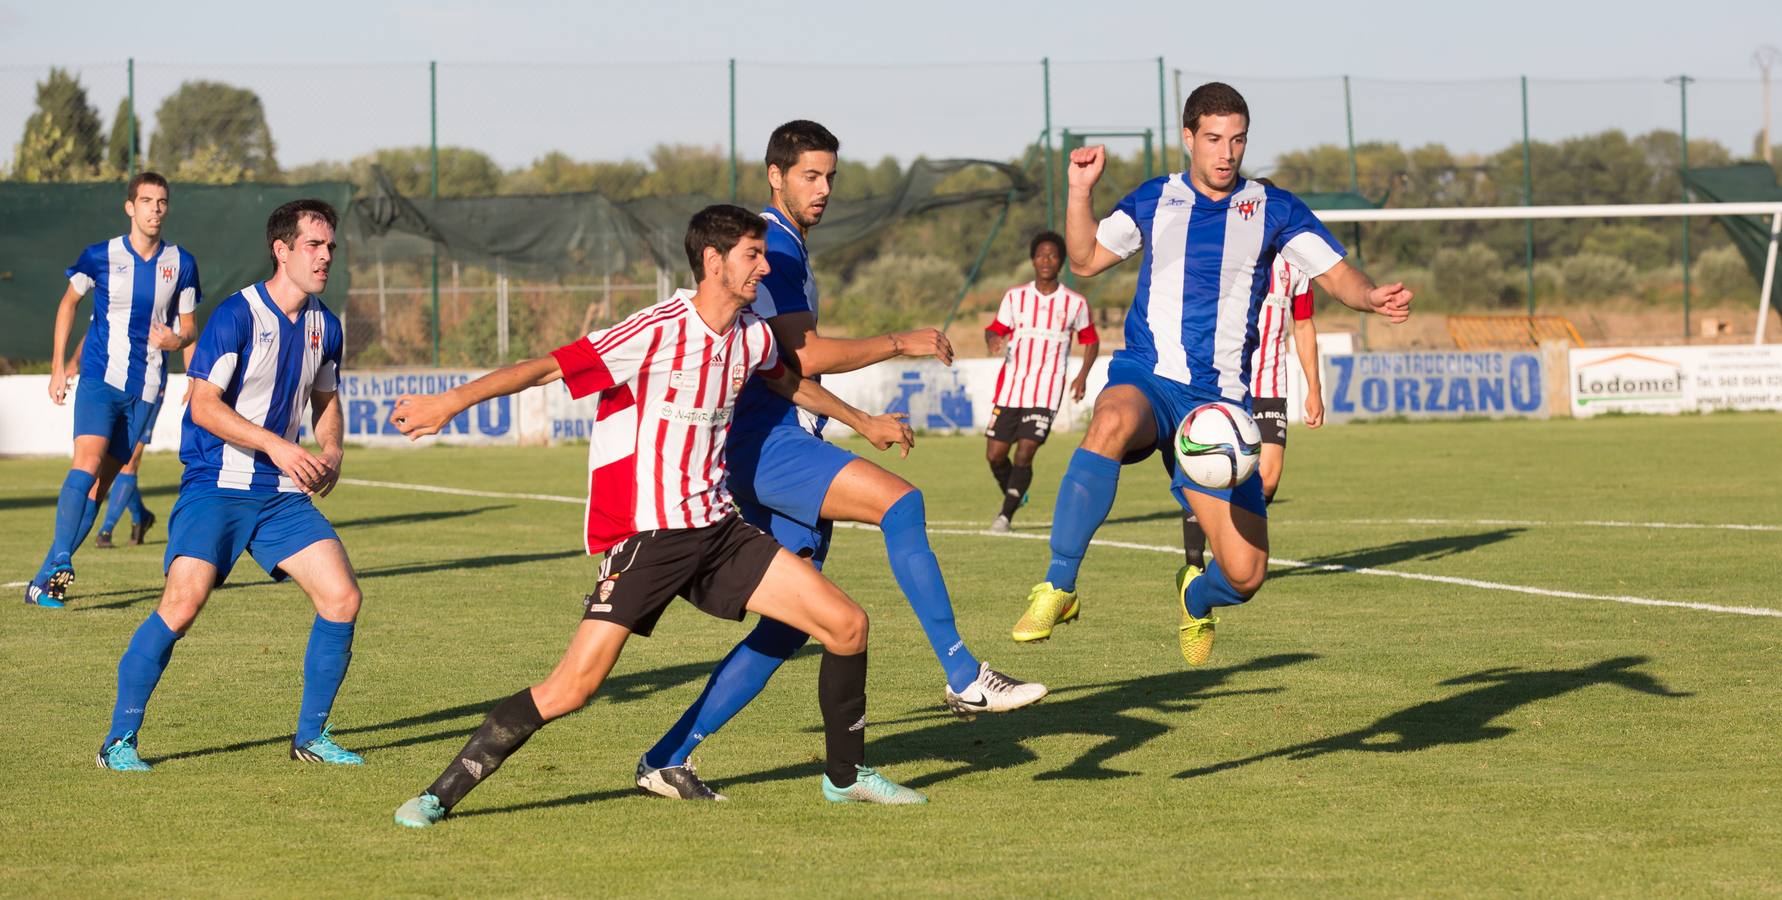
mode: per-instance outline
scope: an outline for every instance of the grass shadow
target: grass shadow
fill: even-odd
[[[1470,552],[1514,538],[1526,530],[1518,526],[1470,534],[1461,534],[1402,541],[1306,559],[1304,567],[1297,567],[1271,574],[1271,580],[1299,576],[1337,574],[1343,570],[1323,567],[1330,566],[1349,568],[1376,568],[1412,560],[1433,561]]]
[[[451,510],[415,512],[366,517],[336,521],[331,524],[337,530],[390,525],[421,524],[433,524],[448,519],[472,516],[487,512],[514,508],[510,504]]]

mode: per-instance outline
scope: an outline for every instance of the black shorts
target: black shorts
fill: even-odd
[[[1012,408],[992,407],[992,422],[985,434],[990,439],[1007,443],[1013,443],[1019,440],[1031,440],[1042,445],[1048,436],[1055,414],[1054,410],[1034,407],[1024,408]]]
[[[1283,398],[1252,398],[1253,418],[1259,428],[1262,443],[1273,444],[1284,447],[1286,443],[1287,427],[1287,400]]]
[[[602,563],[595,591],[586,598],[585,618],[618,623],[640,636],[649,636],[666,607],[679,595],[712,616],[738,621],[744,619],[748,602],[781,546],[772,538],[733,512],[716,524],[695,529],[664,529],[637,534],[610,549]]]

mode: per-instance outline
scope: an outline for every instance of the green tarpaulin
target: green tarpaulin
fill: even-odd
[[[1734,165],[1684,170],[1682,175],[1687,186],[1700,200],[1714,202],[1782,202],[1782,189],[1771,166],[1760,161]],[[1715,219],[1727,232],[1750,268],[1757,283],[1762,284],[1769,243],[1770,216],[1719,216]],[[1778,279],[1771,292],[1771,305],[1782,305],[1782,277]]]

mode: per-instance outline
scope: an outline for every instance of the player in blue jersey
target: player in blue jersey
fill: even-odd
[[[958,633],[944,577],[926,538],[927,521],[922,493],[903,479],[822,439],[823,419],[803,413],[756,378],[740,394],[728,441],[729,482],[746,520],[771,534],[781,545],[822,569],[834,520],[872,524],[881,528],[893,575],[915,613],[946,675],[945,703],[960,715],[1013,710],[1040,700],[1046,687],[1009,678],[975,659]],[[851,340],[829,337],[817,332],[818,290],[810,268],[805,238],[826,210],[836,173],[839,140],[819,123],[799,119],[778,127],[770,138],[765,158],[772,201],[766,210],[769,275],[761,281],[751,310],[771,325],[784,358],[806,376],[850,371],[898,357],[933,357],[950,366],[954,352],[944,335],[934,328]],[[700,781],[686,762],[694,749],[758,695],[777,668],[808,640],[806,633],[764,617],[747,638],[722,660],[698,699],[638,763],[637,782],[640,790],[678,799],[723,799]]]
[[[112,534],[124,511],[129,510],[133,520],[128,544],[132,546],[143,544],[148,531],[159,519],[143,502],[137,481],[146,446],[151,440],[153,431],[166,396],[166,380],[165,376],[160,391],[147,415],[143,417],[130,460],[121,467],[114,479],[107,499],[102,505],[105,511],[94,545],[98,549],[111,549],[115,547]],[[86,341],[84,336],[67,363],[66,370],[71,375],[78,375]],[[192,345],[188,343],[184,350],[185,362],[189,367]],[[165,373],[170,354],[163,352],[163,369]]]
[[[188,371],[192,384],[182,430],[181,459],[186,466],[179,496],[170,515],[165,588],[159,606],[135,632],[118,665],[118,690],[110,727],[96,760],[102,769],[148,771],[136,748],[147,702],[181,638],[245,549],[275,580],[294,579],[316,608],[303,665],[301,702],[290,758],[339,765],[359,765],[363,759],[333,742],[325,725],[348,665],[361,592],[343,546],[310,497],[328,495],[339,478],[344,427],[337,388],[343,341],[341,322],[315,295],[325,289],[334,248],[335,210],[320,200],[299,200],[279,206],[268,220],[267,239],[276,272],[270,280],[244,288],[218,305],[201,334]],[[295,443],[306,406],[320,450],[316,455]]]
[[[1045,640],[1056,624],[1078,615],[1077,572],[1092,537],[1111,509],[1120,468],[1160,451],[1177,502],[1194,514],[1210,543],[1214,559],[1205,568],[1185,567],[1177,574],[1177,596],[1182,606],[1179,648],[1190,665],[1204,664],[1213,644],[1215,608],[1243,603],[1255,594],[1265,579],[1268,556],[1266,509],[1259,479],[1253,478],[1230,490],[1211,490],[1195,484],[1176,468],[1170,440],[1185,414],[1201,404],[1221,400],[1250,405],[1248,369],[1258,334],[1257,320],[1275,256],[1282,256],[1345,306],[1401,322],[1409,316],[1412,293],[1399,283],[1378,285],[1343,259],[1346,251],[1299,199],[1283,190],[1244,179],[1240,174],[1249,124],[1248,106],[1235,88],[1213,81],[1194,90],[1185,103],[1182,136],[1192,155],[1189,171],[1152,179],[1125,196],[1098,225],[1093,212],[1093,189],[1105,166],[1105,149],[1096,145],[1071,152],[1065,243],[1073,273],[1093,276],[1143,250],[1133,305],[1125,320],[1126,348],[1115,353],[1083,441],[1060,485],[1050,541],[1052,557],[1045,580],[1030,590],[1027,610],[1011,631],[1015,641]]]
[[[128,181],[124,210],[131,221],[130,233],[88,247],[66,271],[69,281],[56,315],[49,396],[58,405],[65,402],[69,379],[64,360],[77,306],[88,290],[94,293],[93,312],[80,363],[81,378],[75,391],[73,461],[60,490],[51,545],[39,570],[25,587],[25,603],[60,608],[75,577],[72,557],[94,525],[99,504],[121,467],[129,461],[158,400],[165,377],[164,352],[184,348],[196,332],[193,311],[202,298],[198,272],[191,253],[161,240],[162,223],[170,208],[167,180],[154,172],[143,172]]]

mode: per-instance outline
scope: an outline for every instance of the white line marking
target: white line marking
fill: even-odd
[[[3,588],[14,588],[27,586],[29,582],[11,582],[5,584]]]
[[[1648,529],[1717,530],[1782,533],[1782,525],[1760,524],[1643,522],[1605,520],[1553,521],[1538,520],[1413,518],[1390,519],[1370,518],[1340,519],[1302,519],[1280,518],[1273,521],[1284,526],[1345,524],[1366,525],[1512,526],[1525,527],[1590,527]],[[930,525],[953,526],[973,526],[981,523],[969,520],[930,520]],[[1050,528],[1050,521],[1016,520],[1019,526],[1034,528]]]
[[[1549,589],[1463,578],[1332,564],[1315,564],[1302,561],[1271,557],[1271,564],[1289,568],[1301,568],[1388,577],[1558,598],[1605,601],[1635,605],[1678,608],[1749,616],[1782,618],[1782,610],[1760,607],[1731,606],[1620,595],[1608,595]],[[364,486],[486,498],[522,499],[579,504],[586,502],[581,498],[542,494],[491,492],[431,485],[342,478],[341,483]],[[928,534],[1031,540],[1049,540],[1049,535],[1034,533],[992,534],[983,530],[931,528]],[[1173,554],[1181,553],[1181,547],[1092,539],[1093,546]],[[877,531],[876,526],[838,522],[835,527]],[[1459,520],[1422,520],[1432,522],[1452,523]],[[1768,530],[1773,526],[1750,526]],[[1378,523],[1388,520],[1364,520]],[[1473,520],[1489,524],[1491,520]]]

